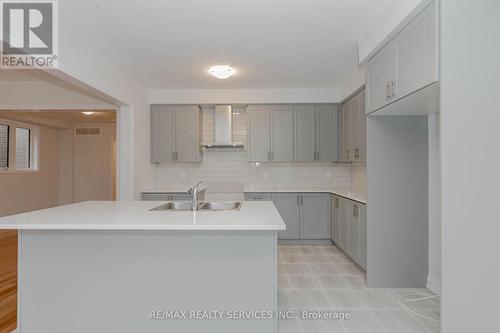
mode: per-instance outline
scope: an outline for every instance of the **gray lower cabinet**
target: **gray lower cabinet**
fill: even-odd
[[[350,208],[350,212],[351,214],[349,219],[348,228],[348,243],[347,252],[355,261],[359,261],[359,255],[360,239],[359,235],[360,231],[359,224],[359,205],[353,204]]]
[[[189,201],[193,199],[190,193],[184,192],[141,192],[141,200],[144,201]],[[203,190],[198,193],[198,200],[203,201],[205,196],[205,191]]]
[[[341,199],[335,196],[332,196],[332,201],[331,205],[332,209],[331,212],[332,216],[331,231],[331,238],[334,242],[334,243],[338,244],[340,240],[340,233],[341,211]]]
[[[352,207],[353,206],[349,205],[348,201],[344,199],[340,199],[340,234],[339,241],[338,245],[343,249],[346,250],[348,246],[348,227],[351,213]]]
[[[332,195],[332,213],[331,226],[332,224],[331,240],[356,262],[365,269],[367,265],[367,210],[366,205],[344,198]]]
[[[361,205],[359,209],[359,220],[360,248],[359,259],[358,263],[366,270],[367,266],[367,211],[366,206],[362,205]]]
[[[272,194],[270,193],[259,193],[253,192],[251,193],[245,193],[245,201],[272,201]]]
[[[280,239],[300,239],[300,228],[301,224],[300,217],[300,195],[291,193],[275,193],[272,195],[272,199],[277,209],[280,214],[286,225],[286,231],[279,231],[278,235]]]
[[[300,202],[301,206],[300,213],[301,213],[300,220],[300,239],[329,239],[330,231],[330,195],[323,193],[307,193],[300,195]]]
[[[331,231],[331,206],[329,193],[263,193],[249,192],[245,194],[245,200],[250,201],[267,201],[272,200],[285,223],[287,227],[287,231],[279,231],[279,239],[327,240],[330,239]]]

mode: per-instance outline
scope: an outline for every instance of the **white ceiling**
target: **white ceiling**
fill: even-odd
[[[111,60],[122,67],[148,88],[302,88],[337,87],[357,65],[357,41],[360,34],[396,0],[187,0],[99,0],[95,1],[65,0],[59,2],[60,29],[70,28]],[[237,69],[238,74],[227,80],[217,80],[205,72],[213,64],[227,64]]]

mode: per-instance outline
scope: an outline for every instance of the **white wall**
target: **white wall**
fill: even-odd
[[[60,153],[62,138],[60,130],[42,127],[40,128],[39,143],[40,160],[39,161],[39,171],[33,172],[22,172],[0,173],[0,216],[15,214],[28,211],[51,207],[59,205],[61,201],[67,200],[67,197],[61,198],[59,190],[61,182],[67,182],[71,183],[71,179],[64,178],[60,171],[60,165],[63,163],[70,163],[70,160],[61,160],[68,156],[61,156]]]
[[[0,109],[9,110],[28,110],[32,109],[41,110],[48,109],[52,110],[59,109],[65,110],[76,109],[114,109],[117,107],[110,104],[82,94],[72,90],[67,87],[62,87],[51,82],[37,81],[0,81]]]
[[[77,202],[91,200],[114,200],[113,193],[114,175],[113,170],[115,166],[115,162],[113,159],[113,143],[116,137],[115,127],[115,123],[94,123],[87,122],[83,123],[76,123],[74,128],[100,128],[100,135],[73,135],[73,171],[72,169],[73,182],[72,194],[73,202]]]
[[[428,117],[429,142],[428,146],[429,150],[429,225],[429,273],[427,283],[427,288],[437,294],[440,294],[441,282],[441,205],[440,172],[441,168],[440,161],[439,122],[439,114],[434,114]]]
[[[308,89],[304,88],[302,89],[153,89],[148,91],[148,101],[152,104],[254,104],[277,103],[337,103],[341,102],[338,88],[316,88]]]
[[[59,70],[50,73],[96,94],[101,98],[120,105],[117,122],[117,157],[119,161],[118,168],[118,198],[124,200],[131,200],[139,197],[137,187],[149,182],[152,175],[152,168],[150,161],[149,106],[144,88],[125,71],[101,54],[91,46],[83,42],[81,38],[66,27],[61,26],[59,30]]]
[[[498,210],[500,179],[500,137],[499,86],[500,68],[498,62],[500,47],[498,40],[500,33],[500,0],[471,1],[467,0],[441,0],[441,95],[440,99],[441,127],[442,197],[442,300],[441,317],[442,333],[473,332],[500,332],[500,321],[498,317],[498,296],[500,292],[500,269],[498,257],[500,250],[500,220]]]

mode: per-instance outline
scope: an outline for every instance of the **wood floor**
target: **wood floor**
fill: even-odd
[[[17,325],[17,231],[0,231],[0,333],[9,333],[15,330]]]

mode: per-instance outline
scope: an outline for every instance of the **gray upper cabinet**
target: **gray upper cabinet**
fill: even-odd
[[[286,225],[286,230],[278,233],[280,239],[300,239],[300,195],[288,193],[274,193],[272,196],[273,201],[278,211]]]
[[[337,105],[251,105],[247,107],[248,119],[248,162],[290,162],[295,161],[299,162],[318,161],[339,161],[341,116]]]
[[[365,102],[365,91],[362,90],[343,104],[342,109],[342,161],[350,162],[361,161],[366,161],[366,125]]]
[[[398,98],[403,97],[429,84],[438,80],[437,68],[436,23],[436,14],[434,2],[418,16],[396,37],[397,53]]]
[[[367,113],[373,112],[430,84],[438,81],[437,20],[435,1],[434,1],[407,25],[383,48],[368,62],[367,71]]]
[[[301,207],[300,230],[300,239],[330,239],[330,194],[324,193],[306,193],[301,195],[300,201]]]
[[[252,105],[247,107],[248,125],[248,162],[265,162],[270,161],[271,139],[271,132],[270,109],[268,106],[258,105]]]
[[[337,130],[339,127],[339,114],[337,106],[329,105],[316,105],[316,161],[336,161],[340,158],[338,156],[339,140],[339,131]]]
[[[352,161],[352,140],[351,142],[352,132],[351,117],[352,101],[348,100],[342,107],[342,144],[343,150],[341,160],[344,161]]]
[[[315,105],[298,105],[294,107],[294,119],[295,123],[294,134],[294,161],[315,161],[316,152],[316,120]]]
[[[201,136],[201,113],[198,106],[181,106],[176,107],[175,116],[175,144],[176,150],[175,155],[176,161],[183,162],[200,162],[202,159]]]
[[[367,76],[368,74],[368,94],[370,111],[376,110],[390,103],[395,98],[396,80],[396,46],[394,42],[392,42],[382,50],[369,62]]]
[[[359,124],[358,141],[358,147],[357,145],[358,151],[356,156],[356,149],[355,151],[355,159],[361,161],[366,161],[367,151],[366,153],[367,145],[367,128],[366,124],[365,95],[365,90],[362,90],[359,94],[359,105],[358,118]]]
[[[175,108],[170,106],[153,106],[151,113],[151,161],[154,163],[170,162],[174,161],[175,145]]]
[[[182,106],[160,105],[153,105],[151,111],[151,161],[154,163],[177,162],[199,162],[202,160],[201,141],[201,116],[199,106]]]
[[[271,161],[282,162],[292,161],[294,156],[293,144],[294,128],[294,115],[292,106],[288,105],[274,105],[270,107],[272,120],[272,140]]]

